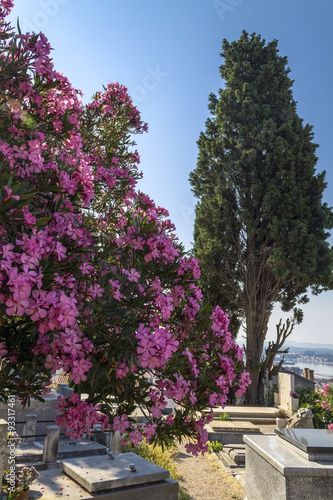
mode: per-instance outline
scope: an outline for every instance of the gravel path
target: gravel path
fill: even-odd
[[[203,456],[194,457],[187,453],[184,446],[180,444],[179,449],[179,453],[175,461],[177,470],[181,477],[179,481],[180,487],[191,496],[191,500],[229,500],[236,499],[240,500],[244,499],[245,494],[243,489],[239,483],[229,474],[222,468],[218,459],[214,453],[210,454],[207,453]]]

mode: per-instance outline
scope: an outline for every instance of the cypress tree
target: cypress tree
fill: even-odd
[[[333,212],[321,199],[325,188],[325,172],[315,173],[317,159],[312,127],[298,116],[292,92],[293,81],[288,76],[287,58],[279,55],[276,39],[268,43],[258,35],[243,32],[239,40],[230,42],[223,40],[221,56],[225,59],[219,70],[225,86],[217,95],[210,94],[208,107],[211,115],[198,141],[199,152],[196,169],[189,175],[194,195],[198,198],[194,232],[194,252],[202,271],[201,286],[212,304],[219,305],[229,313],[234,331],[244,322],[246,333],[246,364],[252,380],[248,395],[252,400],[257,399],[267,363],[261,358],[270,315],[275,303],[279,303],[284,311],[293,311],[293,321],[301,322],[302,316],[301,305],[308,301],[308,289],[317,294],[332,287],[332,249],[328,241],[329,231],[333,226]]]

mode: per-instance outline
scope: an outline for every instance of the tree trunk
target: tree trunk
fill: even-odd
[[[261,354],[263,346],[263,342],[258,343],[256,338],[251,338],[248,334],[247,341],[246,370],[249,372],[251,383],[247,391],[247,398],[251,404],[256,404],[259,398],[259,386],[261,381],[259,380],[260,364]]]
[[[261,391],[260,390],[261,383],[260,370],[264,343],[266,336],[270,313],[265,304],[261,304],[255,309],[249,309],[246,316],[247,339],[246,350],[246,368],[249,373],[252,382],[247,391],[247,398],[251,404],[256,404],[260,398]]]

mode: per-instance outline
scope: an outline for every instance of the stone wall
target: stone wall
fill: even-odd
[[[16,431],[19,435],[23,435],[24,425],[27,419],[26,416],[30,414],[36,414],[38,423],[36,434],[44,434],[46,430],[46,426],[51,425],[54,421],[55,417],[59,412],[54,408],[59,394],[54,391],[51,393],[44,396],[45,402],[41,402],[32,398],[29,406],[23,408],[20,401],[17,400],[14,408],[15,412],[15,419]],[[6,404],[0,403],[0,419],[8,420],[8,408]]]
[[[313,381],[300,375],[296,374],[294,375],[295,379],[295,383],[296,393],[298,387],[311,387],[312,390],[315,391],[315,381]]]

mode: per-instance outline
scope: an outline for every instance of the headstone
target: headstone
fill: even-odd
[[[166,397],[167,405],[164,411],[163,410],[163,414],[169,414],[173,413],[174,414],[178,406],[176,402],[173,399],[167,398]]]
[[[294,412],[296,412],[299,408],[299,398],[290,398],[290,409]]]
[[[56,462],[57,460],[58,447],[59,443],[60,431],[60,427],[56,425],[51,425],[46,428],[47,434],[44,441],[43,456],[43,462],[45,463]]]
[[[121,440],[122,442],[122,437],[119,431],[115,431],[110,433],[110,443],[109,448],[112,453],[121,453],[123,449],[122,447]]]
[[[25,438],[24,437],[24,441],[34,441],[36,438],[34,436],[37,432],[37,415],[35,414],[26,414],[26,420],[23,429],[23,435],[30,435],[33,437]]]
[[[278,377],[278,381],[280,400],[280,406],[288,410],[292,409],[291,405],[291,401],[290,392],[295,392],[295,379],[293,374],[279,372]]]

